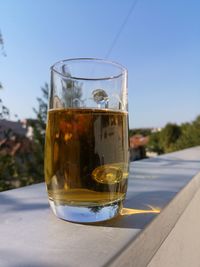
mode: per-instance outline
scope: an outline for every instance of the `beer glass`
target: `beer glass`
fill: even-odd
[[[127,71],[124,67],[117,63],[101,59],[85,58],[76,58],[61,61],[54,64],[51,68],[51,82],[45,144],[45,178],[49,201],[51,207],[56,216],[67,221],[80,222],[95,222],[110,219],[118,214],[122,206],[122,202],[126,196],[129,165],[128,119],[127,98]]]

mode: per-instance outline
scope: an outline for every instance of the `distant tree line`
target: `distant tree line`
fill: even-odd
[[[179,125],[171,123],[168,123],[161,131],[153,133],[150,136],[149,142],[147,146],[148,151],[157,152],[158,154],[169,153],[175,151],[184,149],[195,146],[199,146],[200,144],[200,116],[198,116],[195,120],[190,123],[184,123],[179,126]]]
[[[134,135],[136,135],[149,136],[151,134],[152,130],[151,128],[139,128],[135,129],[129,129],[129,135],[130,137]]]

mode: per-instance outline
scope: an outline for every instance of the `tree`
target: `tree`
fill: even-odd
[[[5,133],[4,139],[1,140],[0,145],[0,191],[6,190],[30,184],[34,182],[34,178],[31,175],[29,171],[29,166],[32,159],[32,153],[31,155],[32,148],[32,144],[30,140],[24,136],[20,136],[15,133],[11,131]]]
[[[149,136],[151,133],[152,129],[150,128],[140,128],[136,129],[129,129],[129,136],[136,135],[138,134],[144,136]]]
[[[9,189],[9,181],[7,181],[7,178],[13,175],[14,171],[14,164],[13,160],[11,156],[7,154],[0,154],[0,191],[4,190]],[[4,105],[2,100],[0,97],[0,119],[4,119],[8,117],[9,117],[9,111],[7,107],[5,106]],[[4,57],[6,55],[4,49],[4,44],[3,37],[0,30],[0,45],[1,53]],[[2,83],[0,81],[0,90],[3,89]],[[1,150],[2,143],[1,141],[0,148]]]
[[[178,125],[170,123],[168,123],[161,132],[160,135],[160,141],[161,147],[164,151],[166,153],[174,151],[174,150],[173,146],[180,137],[181,135],[181,129]]]
[[[48,85],[49,84],[45,84],[42,88],[43,97],[38,99],[38,108],[34,110],[36,114],[36,119],[28,119],[28,125],[33,127],[33,139],[31,140],[24,136],[19,136],[14,133],[9,131],[7,136],[5,132],[5,138],[0,143],[0,191],[6,190],[14,188],[44,181],[44,151],[45,133],[47,113]]]
[[[199,146],[200,144],[200,116],[199,116],[191,123],[184,123],[180,126],[179,126],[175,124],[170,124],[170,123],[165,126],[160,133],[154,133],[150,136],[150,140],[147,147],[149,151],[157,152],[158,154],[171,152],[184,149],[195,146]]]
[[[42,88],[41,86],[42,94],[42,98],[37,98],[38,104],[38,109],[35,108],[33,109],[36,115],[36,119],[34,120],[28,120],[28,124],[32,127],[33,127],[33,143],[32,160],[29,165],[29,170],[30,174],[34,177],[34,182],[39,182],[44,181],[44,151],[45,137],[46,123],[47,117],[48,101],[49,87],[47,83],[45,83],[45,84]]]
[[[200,116],[199,116],[191,123],[186,123],[181,125],[182,136],[181,134],[181,136],[174,145],[174,149],[177,150],[179,150],[195,146],[199,146],[200,144]]]
[[[0,99],[0,119],[9,119],[10,115],[9,109],[4,105],[2,99]]]
[[[161,144],[160,138],[161,140],[160,134],[161,136],[160,132],[155,132],[151,134],[149,140],[148,144],[147,145],[147,150],[152,152],[156,152],[159,155],[164,153],[163,147],[162,149],[160,142]]]
[[[8,118],[10,114],[9,111],[9,109],[5,106],[4,105],[2,99],[0,99],[0,119]],[[1,33],[1,30],[0,32],[0,44],[1,54],[4,56],[6,56],[4,48],[4,42],[3,37]],[[3,89],[2,83],[0,81],[0,89]]]

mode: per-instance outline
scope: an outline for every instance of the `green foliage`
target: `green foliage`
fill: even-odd
[[[181,129],[178,125],[174,124],[168,123],[161,132],[160,135],[160,143],[161,147],[164,151],[166,153],[174,151],[173,145],[174,147],[174,145],[181,135]]]
[[[11,183],[11,179],[14,175],[15,172],[14,167],[15,164],[14,163],[13,157],[9,155],[1,155],[0,153],[0,174],[1,172],[0,179],[0,191],[7,190],[11,188],[12,188]]]
[[[140,128],[136,129],[129,129],[129,136],[135,135],[138,134],[145,136],[149,136],[151,133],[152,129],[150,128]]]
[[[149,141],[147,145],[147,150],[150,151],[158,153],[158,155],[163,154],[164,152],[164,151],[160,143],[161,137],[161,136],[160,132],[154,132],[156,133],[152,133],[150,136]]]
[[[30,167],[29,173],[34,177],[34,182],[39,182],[44,181],[44,152],[45,138],[46,122],[47,118],[48,100],[48,96],[49,88],[47,83],[45,83],[44,87],[41,87],[42,93],[42,98],[37,98],[38,104],[38,109],[33,108],[36,115],[36,120],[29,120],[29,125],[33,127],[33,146],[32,155],[33,157],[31,162]]]
[[[0,98],[0,119],[5,119],[9,118],[10,114],[9,109],[5,106],[4,106],[2,101]]]
[[[28,119],[28,125],[33,127],[33,140],[30,140],[26,137],[18,136],[10,130],[6,133],[5,132],[4,141],[0,146],[0,191],[6,190],[14,188],[28,185],[44,181],[44,151],[45,133],[47,113],[48,90],[48,84],[46,84],[41,88],[43,94],[42,98],[38,98],[38,108],[34,110],[36,115],[36,119]],[[16,146],[20,146],[16,153],[13,153],[13,148]],[[7,147],[10,143],[11,150],[7,149]]]
[[[174,150],[179,150],[184,149],[189,147],[198,146],[200,145],[200,116],[199,116],[190,124],[183,124],[181,128],[182,128],[182,134],[181,136],[174,145]]]
[[[6,190],[27,185],[28,185],[34,182],[34,181],[33,177],[28,176],[29,170],[30,172],[29,166],[30,161],[31,163],[31,158],[30,149],[24,151],[20,151],[20,148],[17,154],[13,153],[14,147],[19,146],[24,143],[28,144],[29,145],[30,144],[29,140],[25,137],[21,137],[14,135],[12,131],[7,131],[10,133],[6,136],[5,134],[4,144],[1,144],[0,149],[0,185],[0,191]],[[12,149],[12,151],[8,152],[9,150],[9,145]]]
[[[179,126],[175,124],[167,124],[160,132],[152,133],[150,137],[150,140],[148,146],[148,150],[151,151],[159,153],[157,154],[167,153],[175,151],[184,149],[195,146],[199,146],[200,144],[200,116],[199,116],[191,123],[185,123],[180,126]]]

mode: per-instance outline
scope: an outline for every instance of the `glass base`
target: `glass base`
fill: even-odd
[[[97,206],[89,207],[62,205],[56,205],[53,201],[49,199],[49,202],[52,209],[54,213],[57,217],[68,221],[82,223],[87,223],[98,222],[108,220],[118,215],[122,207],[122,202],[121,200],[104,206]]]

